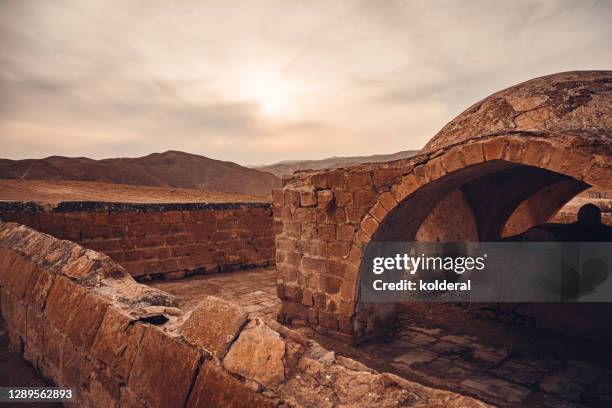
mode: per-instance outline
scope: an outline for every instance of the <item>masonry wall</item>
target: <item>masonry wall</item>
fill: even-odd
[[[495,135],[447,147],[435,152],[393,162],[361,165],[343,169],[298,172],[285,180],[283,189],[273,191],[279,297],[282,301],[279,319],[305,321],[317,331],[350,341],[363,341],[382,333],[393,324],[394,314],[393,304],[361,302],[359,298],[359,271],[362,249],[369,241],[390,242],[412,241],[428,216],[448,194],[461,187],[463,194],[471,205],[478,232],[470,234],[482,241],[497,239],[512,209],[537,191],[560,180],[570,180],[577,191],[590,185],[602,187],[610,184],[610,172],[605,160],[598,160],[597,145],[586,145],[583,140],[574,136],[552,140],[515,133],[505,135]],[[467,210],[456,216],[463,217],[453,228],[473,231]],[[574,194],[571,190],[563,190],[565,200],[556,201],[555,212]],[[455,199],[449,212],[461,208]],[[604,316],[594,328],[609,322]],[[575,146],[570,156],[566,154],[568,145]]]
[[[180,278],[192,273],[213,273],[242,268],[270,265],[274,263],[274,244],[271,205],[264,203],[182,204],[122,204],[87,202],[64,202],[56,207],[47,209],[32,203],[0,203],[0,219],[20,223],[59,238],[77,242],[87,248],[102,252],[125,267],[132,276],[140,278],[163,275],[167,278]]]
[[[61,241],[18,224],[0,222],[0,308],[14,348],[54,385],[76,388],[76,407],[217,407],[330,406],[403,406],[486,407],[482,402],[449,392],[428,388],[390,374],[376,372],[350,359],[339,357],[315,343],[273,321],[265,321],[228,302],[212,297],[203,297],[201,305],[193,310],[178,309],[172,296],[162,291],[136,283],[123,268],[104,255],[67,241]],[[146,322],[150,316],[164,316],[166,321],[157,326]]]

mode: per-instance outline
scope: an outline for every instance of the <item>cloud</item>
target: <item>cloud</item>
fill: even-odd
[[[607,50],[612,36],[612,3],[593,1],[525,1],[503,2],[477,1],[316,1],[295,4],[279,0],[234,3],[226,1],[149,2],[145,1],[66,0],[55,2],[9,2],[0,17],[0,134],[3,156],[13,158],[36,157],[58,154],[99,157],[140,155],[172,148],[246,164],[340,155],[385,153],[422,147],[444,124],[473,103],[498,90],[533,77],[568,70],[610,68],[612,56]],[[268,104],[279,108],[264,109]]]

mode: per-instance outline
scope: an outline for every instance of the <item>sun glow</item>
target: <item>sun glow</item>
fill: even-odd
[[[267,74],[259,74],[254,78],[255,84],[255,99],[259,105],[262,113],[267,116],[274,117],[287,116],[290,112],[292,96],[296,89],[295,85],[282,76],[278,76]]]

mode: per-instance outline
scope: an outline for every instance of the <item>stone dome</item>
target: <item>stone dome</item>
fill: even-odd
[[[571,135],[583,137],[593,142],[600,141],[612,142],[612,71],[574,71],[554,74],[529,80],[496,93],[473,105],[446,125],[428,143],[422,151],[427,153],[468,140],[488,136],[527,133],[544,136],[552,136]]]

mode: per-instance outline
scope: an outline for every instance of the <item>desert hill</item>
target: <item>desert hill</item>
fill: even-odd
[[[334,168],[343,167],[365,163],[391,161],[410,157],[415,155],[420,151],[414,150],[408,150],[390,154],[385,154],[366,156],[340,157],[334,157],[318,160],[307,160],[285,161],[269,165],[253,166],[256,169],[272,173],[279,177],[284,175],[291,174],[295,171],[308,169],[315,170],[327,168]]]
[[[118,158],[97,160],[81,157],[76,158],[53,156],[43,159],[34,159],[16,160],[0,159],[0,178],[27,180],[67,180],[90,181],[144,186],[174,188],[192,188],[215,192],[237,193],[262,196],[270,194],[272,189],[280,187],[281,183],[280,179],[274,175],[261,170],[244,167],[232,162],[216,160],[202,156],[176,151],[169,151],[136,158]]]

